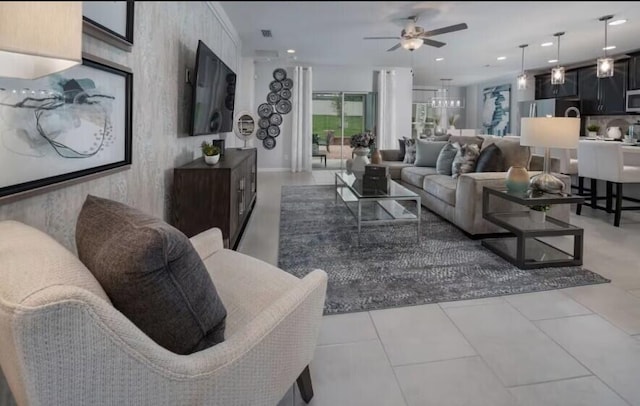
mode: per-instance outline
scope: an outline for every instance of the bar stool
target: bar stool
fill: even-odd
[[[585,177],[591,178],[590,206],[595,209],[602,209],[610,213],[615,212],[614,226],[619,227],[622,210],[640,210],[640,206],[636,207],[622,207],[623,193],[623,183],[640,183],[640,166],[624,165],[622,147],[618,142],[586,141],[579,141],[578,152],[579,193],[583,195],[583,182]],[[601,198],[597,197],[597,180],[605,181],[607,186],[606,207],[597,206],[597,200]],[[612,210],[613,184],[616,184],[615,201],[615,210]],[[576,213],[580,215],[582,205],[578,203]]]

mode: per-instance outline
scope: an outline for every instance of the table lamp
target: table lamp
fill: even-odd
[[[562,193],[565,184],[559,179],[550,173],[550,148],[574,149],[578,147],[580,128],[580,118],[554,117],[536,117],[534,118],[521,118],[521,129],[520,144],[524,146],[541,147],[545,148],[543,173],[537,175],[531,179],[529,184],[531,189],[555,194]]]

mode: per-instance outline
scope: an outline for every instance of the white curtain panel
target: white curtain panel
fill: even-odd
[[[376,145],[378,149],[392,149],[397,148],[397,139],[400,136],[395,134],[396,126],[396,74],[395,70],[381,70],[377,72],[377,90],[378,94],[377,107],[376,134],[377,138]]]
[[[293,123],[291,161],[291,168],[292,172],[311,171],[312,165],[312,71],[311,67],[305,68],[297,65],[294,69],[293,79],[294,85],[292,91]]]

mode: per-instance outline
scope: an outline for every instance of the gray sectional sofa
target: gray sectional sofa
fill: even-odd
[[[451,136],[449,141],[462,143],[477,142],[483,147],[493,143],[500,149],[505,159],[505,172],[465,173],[455,179],[451,176],[438,174],[435,167],[408,164],[401,161],[400,150],[382,150],[383,165],[389,167],[391,178],[420,195],[423,206],[451,222],[470,235],[477,237],[485,234],[504,233],[505,230],[483,219],[482,212],[482,191],[485,186],[503,187],[505,185],[506,171],[514,162],[524,159],[531,176],[541,172],[543,165],[543,157],[531,154],[529,147],[520,147],[518,137],[505,137],[479,136],[473,140],[468,137]],[[570,205],[555,205],[548,214],[561,220],[569,221]],[[524,207],[499,200],[492,201],[492,210],[521,211]],[[565,192],[570,193],[570,176],[554,174],[565,183]],[[553,160],[551,166],[552,172],[558,172],[559,160]]]

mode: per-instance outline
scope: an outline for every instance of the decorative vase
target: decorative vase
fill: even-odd
[[[511,193],[521,194],[527,192],[529,185],[529,173],[524,167],[520,166],[513,166],[508,169],[506,180],[506,184],[507,190]]]
[[[214,165],[218,163],[220,157],[219,153],[218,155],[209,156],[207,155],[203,155],[205,163],[209,165]]]
[[[546,213],[545,211],[531,210],[529,212],[529,217],[532,222],[537,223],[544,223],[546,219]]]
[[[353,150],[354,154],[354,157],[352,161],[351,170],[356,176],[357,178],[361,178],[365,170],[365,166],[369,164],[370,162],[368,157],[369,149],[365,147],[358,147]]]
[[[371,155],[371,163],[374,164],[380,164],[382,161],[382,155],[379,149],[375,148]]]

